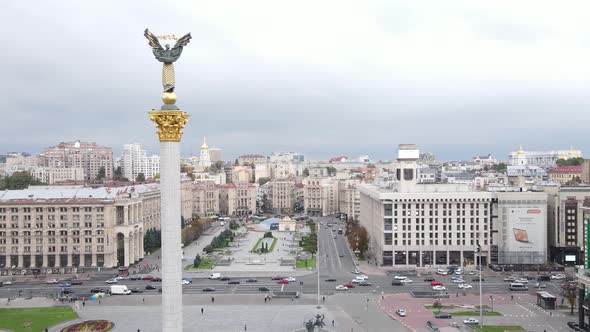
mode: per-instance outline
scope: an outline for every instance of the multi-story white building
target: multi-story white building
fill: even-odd
[[[575,150],[571,147],[567,150],[539,151],[524,151],[521,145],[518,150],[509,154],[509,157],[511,165],[533,165],[545,168],[554,167],[558,159],[582,158],[582,154],[580,150]]]
[[[271,207],[275,213],[292,214],[295,202],[295,179],[274,179],[269,182],[270,190],[270,199]]]
[[[270,155],[269,160],[272,163],[290,163],[292,162],[301,163],[305,161],[305,159],[304,155],[300,153],[290,152],[286,153],[278,152]]]
[[[243,182],[241,183],[230,183],[219,186],[220,192],[220,213],[229,216],[245,216],[256,213],[257,184]]]
[[[360,193],[357,188],[357,186],[361,182],[358,180],[340,180],[338,189],[339,205],[339,212],[346,215],[346,220],[358,220],[360,213]]]
[[[474,253],[480,244],[482,251],[482,263],[487,264],[489,255],[491,232],[491,215],[492,193],[471,191],[466,184],[419,184],[416,177],[419,152],[415,145],[403,144],[399,146],[396,174],[397,181],[390,189],[378,187],[372,184],[362,184],[358,186],[360,193],[360,224],[365,227],[369,235],[369,253],[381,266],[410,267],[443,266],[449,264],[470,265],[475,263]]]
[[[145,173],[145,177],[146,179],[153,178],[160,174],[160,156],[158,155],[153,155],[151,156],[146,156]]]
[[[76,141],[77,142],[63,142],[55,146],[46,148],[41,157],[43,161],[43,166],[53,168],[84,168],[84,179],[88,181],[92,181],[96,179],[101,169],[104,169],[106,179],[112,178],[113,166],[112,148],[100,146],[93,142],[92,143]]]
[[[312,216],[326,216],[339,213],[338,183],[337,179],[313,177],[309,177],[303,180],[304,190],[304,208],[307,215]]]
[[[247,165],[254,165],[262,163],[267,163],[269,159],[265,156],[259,155],[243,155],[238,157],[238,164],[242,166]]]
[[[84,181],[84,169],[80,168],[56,168],[40,167],[36,167],[29,171],[32,177],[43,183],[51,185],[61,183],[73,181],[74,182]]]

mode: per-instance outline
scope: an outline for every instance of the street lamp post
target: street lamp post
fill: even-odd
[[[482,291],[482,278],[481,257],[481,250],[482,252],[481,246],[478,241],[477,247],[477,251],[478,261],[476,265],[478,267],[479,271],[479,287],[480,317],[480,326],[483,330],[483,312]]]
[[[316,226],[316,241],[317,239],[316,248],[317,246],[316,253],[316,261],[317,283],[317,309],[321,309],[320,300],[320,266],[319,268],[320,262],[320,246],[319,241],[320,235],[319,233],[321,228],[320,225],[319,221],[315,224]]]

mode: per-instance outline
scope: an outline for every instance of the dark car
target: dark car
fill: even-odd
[[[99,293],[106,293],[106,290],[102,288],[94,288],[90,290],[90,293],[94,294]]]
[[[335,278],[329,278],[324,281],[328,282],[335,282],[338,280]]]
[[[151,285],[149,285],[149,284],[145,286],[145,289],[148,290],[155,290],[156,288],[155,286]]]
[[[248,279],[246,279],[245,282],[257,282],[257,280],[252,278]]]
[[[202,291],[205,292],[214,292],[215,290],[215,288],[211,287],[205,287],[207,288],[203,288]]]
[[[221,281],[229,281],[230,279],[231,278],[225,276],[218,279]]]
[[[240,284],[240,281],[229,281],[228,284]]]
[[[476,277],[471,280],[474,282],[479,282],[480,280],[480,278],[478,277]],[[485,281],[485,278],[482,277],[481,280],[482,282]]]
[[[81,281],[71,281],[70,284],[73,285],[81,285],[84,283]]]
[[[271,280],[280,280],[285,279],[285,277],[279,276],[274,276],[276,277],[272,277]]]
[[[155,277],[150,281],[155,282],[160,282],[163,280],[159,277]]]
[[[403,283],[399,280],[393,280],[392,282],[392,286],[402,286],[405,284]]]
[[[551,279],[549,275],[541,275],[537,277],[537,281],[550,281]]]
[[[359,286],[371,286],[371,283],[367,281],[360,281],[359,284]]]
[[[433,277],[428,277],[424,279],[424,282],[430,282],[435,281],[435,278]]]
[[[435,318],[440,319],[448,319],[452,318],[452,315],[449,313],[442,312],[435,314]]]
[[[129,290],[133,293],[142,293],[143,291],[142,289],[135,287],[137,288],[132,288]]]
[[[267,287],[259,287],[259,291],[269,291],[271,290]]]
[[[74,293],[74,290],[72,289],[63,289],[62,293],[65,294],[70,294]]]
[[[339,254],[339,257],[342,257],[340,258],[344,257],[344,254]]]
[[[568,322],[567,324],[572,330],[577,331],[583,331],[585,330],[581,328],[577,322]]]
[[[428,320],[426,326],[432,330],[433,331],[439,331],[438,325],[435,322],[429,321]]]

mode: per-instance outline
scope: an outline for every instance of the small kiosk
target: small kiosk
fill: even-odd
[[[537,305],[544,309],[556,309],[556,297],[547,292],[543,291],[539,291],[541,292],[537,292]]]

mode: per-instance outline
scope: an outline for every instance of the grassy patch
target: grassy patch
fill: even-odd
[[[524,330],[522,331],[526,330],[520,326],[510,326],[490,325],[485,325],[484,324],[483,329],[478,326],[472,326],[472,328],[478,331],[487,332],[500,332],[516,330]]]
[[[200,263],[197,269],[203,270],[204,269],[208,270],[212,268],[215,262],[215,260],[213,259],[203,259]]]
[[[277,239],[275,238],[273,238],[273,241],[269,249],[269,252],[272,252],[277,242]]]
[[[306,259],[296,260],[296,268],[306,268],[310,267],[314,268],[316,266],[316,262],[315,258],[313,259]],[[306,264],[307,261],[307,266]]]
[[[449,312],[454,316],[479,316],[479,311],[461,311],[459,312]],[[484,311],[483,314],[483,316],[503,316],[502,314],[498,312],[488,311]]]
[[[432,305],[428,305],[424,307],[427,309],[453,309],[458,307],[453,305],[447,306],[443,305],[439,307],[436,307]]]
[[[567,305],[559,305],[559,309],[564,309],[571,310],[571,306]],[[578,307],[574,306],[574,310],[578,309],[576,308]]]
[[[65,321],[77,318],[79,316],[69,307],[55,307],[33,308],[6,308],[0,309],[0,328],[3,328],[11,330],[15,332],[26,331],[41,331],[48,327],[59,323]]]

